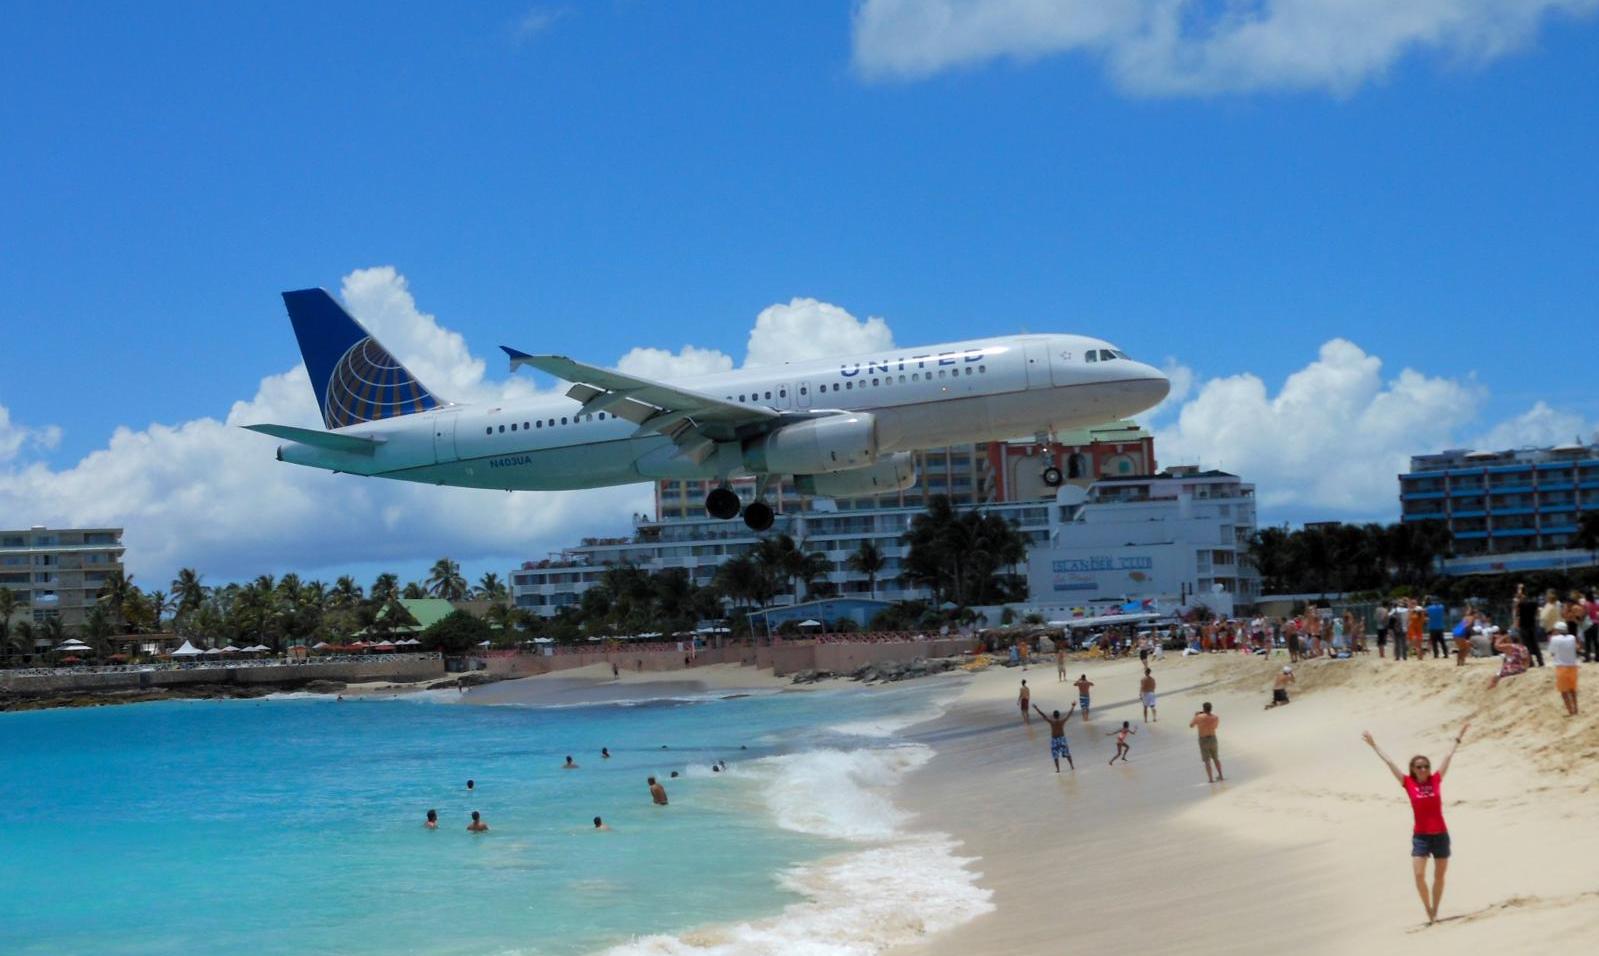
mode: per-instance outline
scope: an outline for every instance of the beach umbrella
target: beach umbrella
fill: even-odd
[[[211,648],[202,652],[203,655],[208,656],[220,655],[220,654],[224,653],[222,649],[218,648]]]
[[[76,639],[69,639],[54,649],[58,652],[92,652],[92,649],[87,645]]]
[[[240,648],[230,645],[221,648],[222,653],[237,653],[242,652]]]
[[[799,622],[798,627],[819,627],[823,626],[821,621],[813,619],[809,619]]]
[[[332,646],[327,641],[321,641],[311,646],[313,650],[324,650]]]

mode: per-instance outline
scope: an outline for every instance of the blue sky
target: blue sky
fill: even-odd
[[[801,295],[888,320],[901,343],[1049,328],[1102,334],[1138,357],[1180,363],[1197,383],[1253,374],[1272,395],[1335,338],[1381,359],[1384,382],[1406,368],[1468,388],[1476,404],[1448,437],[1487,434],[1544,401],[1561,423],[1599,421],[1589,359],[1599,285],[1599,22],[1587,0],[1571,0],[1504,45],[1398,42],[1386,64],[1325,83],[1299,75],[1174,90],[1127,77],[1116,37],[1052,49],[993,46],[899,73],[879,66],[864,41],[864,19],[880,11],[848,3],[332,4],[14,4],[0,46],[0,317],[8,352],[0,393],[12,429],[33,429],[0,469],[66,472],[109,443],[113,430],[218,418],[299,359],[276,292],[313,284],[335,289],[354,269],[393,265],[417,302],[483,358],[502,342],[613,363],[632,346],[707,346],[740,358],[756,312]],[[1287,494],[1282,517],[1380,510]],[[1204,439],[1191,431],[1174,439],[1187,452]],[[530,557],[563,542],[529,539]],[[0,492],[9,513],[30,499]]]

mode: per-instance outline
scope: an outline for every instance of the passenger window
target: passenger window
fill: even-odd
[[[585,421],[592,422],[594,417],[592,413],[585,416]]]
[[[598,413],[598,419],[601,421],[605,421],[605,412]]]
[[[942,379],[946,377],[946,370],[940,369],[938,372],[938,377]]]
[[[740,402],[745,402],[747,397],[743,394],[740,394],[738,400]]]
[[[769,400],[772,398],[772,394],[770,391],[766,391],[764,394],[765,399]]]
[[[898,380],[900,384],[906,384],[906,376],[902,374],[898,376]]]
[[[853,390],[853,381],[845,383],[846,390]]]
[[[535,423],[535,427],[542,428],[543,426],[543,420],[537,420]]]
[[[807,388],[802,386],[799,391],[800,394],[803,395],[807,394]]]
[[[986,365],[980,364],[978,367],[979,374],[986,374]]]
[[[493,428],[494,427],[490,426],[486,428],[486,434],[493,435]]]
[[[875,387],[879,385],[879,378],[872,378],[872,385]]]
[[[968,377],[973,373],[972,368],[968,365],[965,369],[965,373]]]
[[[503,424],[498,427],[498,431],[503,434],[506,430]]]
[[[548,425],[553,428],[556,424],[556,419],[552,418],[548,420]]]
[[[511,423],[511,431],[515,433],[518,429],[517,423]]]
[[[780,398],[786,397],[786,389],[780,389],[778,394]]]
[[[560,424],[564,425],[568,424],[568,420],[565,416],[560,419]]]
[[[531,424],[525,421],[521,424],[524,431],[531,429]]]

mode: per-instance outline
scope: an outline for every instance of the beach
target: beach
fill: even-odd
[[[1071,664],[1068,680],[1085,672],[1094,683],[1092,719],[1066,725],[1077,770],[1055,775],[1048,756],[1049,728],[1036,716],[1024,727],[1014,702],[1020,679],[1026,678],[1040,707],[1065,711],[1077,698],[1075,686],[1057,681],[1054,665],[990,669],[976,676],[944,716],[909,732],[936,755],[907,779],[899,799],[917,814],[916,826],[954,835],[992,893],[995,910],[895,954],[1023,954],[1123,949],[1186,953],[1553,952],[1586,948],[1599,931],[1599,744],[1594,709],[1568,720],[1553,689],[1553,669],[1534,670],[1487,692],[1496,659],[1456,668],[1451,661],[1319,660],[1298,664],[1292,705],[1264,711],[1273,675],[1287,659],[1221,655],[1185,658],[1170,654],[1152,666],[1159,683],[1159,723],[1141,721],[1137,661]],[[1455,848],[1439,923],[1428,928],[1412,882],[1409,858],[1411,815],[1404,793],[1359,736],[1367,728],[1397,761],[1424,752],[1440,763],[1462,721],[1474,721],[1447,778],[1443,801]],[[1190,719],[1204,700],[1214,703],[1226,782],[1207,785]],[[1121,720],[1135,724],[1130,763],[1107,767]]]

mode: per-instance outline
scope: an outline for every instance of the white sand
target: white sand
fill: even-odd
[[[903,802],[920,813],[919,826],[956,834],[994,892],[997,910],[903,952],[938,954],[1068,953],[1115,950],[1136,953],[1543,953],[1588,951],[1599,938],[1599,686],[1599,667],[1583,668],[1588,711],[1568,720],[1553,688],[1553,669],[1536,670],[1487,692],[1493,662],[1318,661],[1301,664],[1293,705],[1264,712],[1271,677],[1284,661],[1225,655],[1185,659],[1170,655],[1153,669],[1160,684],[1160,722],[1145,726],[1136,700],[1137,662],[1071,664],[1070,679],[1086,671],[1095,682],[1093,719],[1067,725],[1077,770],[1056,776],[1049,761],[1047,724],[1022,725],[1013,698],[1024,675],[1041,707],[1065,709],[1077,696],[1048,663],[1028,670],[995,668],[978,676],[949,715],[912,733],[936,748],[937,756],[907,782]],[[1367,728],[1401,765],[1417,752],[1440,763],[1459,724],[1474,712],[1473,726],[1445,784],[1445,811],[1455,850],[1438,924],[1427,928],[1409,869],[1411,814],[1404,793],[1359,736]],[[1203,699],[1215,704],[1226,783],[1207,785],[1189,720]],[[1138,726],[1129,764],[1106,767],[1115,745],[1107,735],[1126,718]]]

